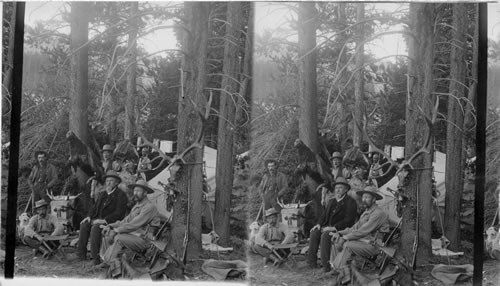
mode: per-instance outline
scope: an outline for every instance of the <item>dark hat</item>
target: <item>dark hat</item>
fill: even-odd
[[[266,217],[273,215],[281,213],[274,208],[270,208],[266,210],[265,213],[265,217]]]
[[[338,184],[340,184],[345,185],[350,191],[351,187],[348,183],[346,179],[343,177],[338,177],[334,183],[333,183],[332,187],[334,187]]]
[[[343,157],[340,152],[334,152],[331,157],[332,159],[336,158],[340,158],[342,160]]]
[[[35,159],[37,159],[38,155],[43,154],[47,157],[48,157],[48,153],[46,151],[40,150],[39,151],[35,151],[34,156]]]
[[[107,151],[113,152],[114,150],[111,145],[107,144],[105,144],[102,148],[102,152]]]
[[[364,190],[360,191],[357,192],[357,195],[360,196],[361,196],[366,193],[372,195],[376,200],[380,200],[384,198],[383,197],[378,191],[377,187],[373,186],[367,186]]]
[[[111,177],[116,179],[120,182],[117,183],[121,183],[122,180],[116,172],[112,170],[110,170],[105,174],[107,175],[103,176],[103,179],[106,180],[106,178]]]
[[[146,190],[147,193],[150,194],[154,193],[154,190],[150,188],[145,180],[141,179],[139,179],[136,183],[128,185],[128,188],[133,189],[135,187],[140,187],[145,190]]]
[[[265,167],[267,167],[268,163],[275,163],[277,167],[278,165],[279,167],[279,162],[275,159],[266,159],[264,162]]]
[[[36,201],[35,204],[35,209],[37,209],[44,206],[47,206],[48,204],[43,198],[42,200]]]

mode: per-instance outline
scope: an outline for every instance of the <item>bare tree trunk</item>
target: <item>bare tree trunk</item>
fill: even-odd
[[[189,99],[193,100],[199,109],[207,103],[205,98],[207,50],[209,27],[209,17],[211,4],[206,2],[185,2],[185,13],[189,32],[183,35],[183,48],[187,55],[183,58],[183,69],[185,73],[185,92],[180,94],[179,99],[178,136],[177,153],[181,152],[193,142],[202,129],[202,122]],[[174,206],[174,214],[172,224],[172,249],[181,257],[186,228],[189,228],[188,258],[198,257],[201,252],[201,217],[202,189],[203,175],[202,170],[203,154],[202,150],[196,148],[188,153],[185,159],[188,163],[182,167],[177,186],[180,193]]]
[[[467,5],[458,3],[453,5],[453,26],[452,35],[451,56],[450,60],[451,68],[449,93],[455,97],[448,97],[448,117],[446,143],[446,178],[445,176],[446,185],[444,227],[444,234],[450,241],[450,249],[457,251],[460,246],[460,219],[461,201],[463,186],[463,170],[464,166],[463,153],[463,146],[464,108],[465,100],[460,100],[467,97],[466,78],[467,69],[466,62],[467,42],[466,35],[468,22],[463,20],[467,18]]]
[[[225,36],[224,53],[223,75],[221,87],[225,91],[221,93],[218,124],[217,155],[216,182],[215,205],[215,212],[214,216],[216,232],[220,235],[221,243],[226,246],[229,243],[230,231],[231,196],[233,184],[233,149],[234,143],[236,102],[240,88],[240,63],[239,58],[244,48],[240,45],[244,26],[244,15],[243,2],[227,2],[227,19]]]
[[[138,23],[138,18],[133,16],[138,13],[138,2],[130,2],[130,16],[132,17],[130,21],[130,28],[128,42],[128,61],[127,82],[127,98],[125,108],[125,115],[124,138],[132,141],[134,134],[135,111],[136,83],[136,75],[137,65],[136,61],[137,55],[137,45]]]
[[[468,98],[470,103],[466,105],[465,112],[464,127],[466,132],[465,137],[469,134],[474,134],[471,137],[475,136],[474,128],[476,124],[474,113],[475,112],[473,106],[476,106],[477,83],[478,57],[479,51],[478,47],[479,29],[479,4],[474,4],[475,17],[474,22],[473,49],[473,56],[471,66],[471,77],[469,88]],[[464,141],[464,146],[466,143]]]
[[[355,100],[354,115],[358,123],[363,121],[363,116],[362,109],[363,111],[364,81],[364,71],[363,67],[364,59],[364,25],[362,24],[357,26],[357,30],[356,35],[357,39],[356,44],[356,51],[355,62],[356,66],[355,85]],[[359,147],[361,143],[362,137],[361,131],[357,128],[353,128],[353,145]],[[356,3],[357,11],[357,22],[362,22],[364,18],[365,8],[364,3]]]
[[[69,119],[69,130],[73,131],[78,138],[84,143],[89,144],[88,121],[88,103],[89,99],[88,90],[88,46],[83,46],[88,40],[88,30],[89,16],[91,9],[91,3],[87,2],[73,2],[71,5],[71,49],[72,53],[71,58],[71,109]]]
[[[410,3],[410,9],[411,31],[416,37],[411,39],[409,45],[409,55],[411,59],[409,69],[410,82],[409,80],[410,92],[406,112],[406,131],[405,154],[406,160],[425,144],[424,139],[431,130],[427,127],[426,122],[418,107],[420,106],[429,118],[432,108],[432,99],[431,95],[434,90],[433,76],[434,42],[435,4],[418,4]],[[411,171],[409,183],[405,193],[408,197],[407,203],[403,209],[403,220],[400,245],[401,252],[407,263],[412,260],[414,240],[416,236],[416,229],[419,228],[417,264],[427,263],[431,255],[431,215],[432,199],[431,195],[432,185],[432,151],[428,154],[422,154],[411,163],[416,170]],[[419,221],[418,226],[416,220],[417,216]],[[418,193],[418,205],[417,202],[417,191]]]
[[[316,19],[317,13],[314,2],[299,2],[298,27],[299,56],[300,60],[299,67],[299,80],[300,98],[299,102],[301,110],[299,124],[299,137],[313,152],[317,152],[318,139],[317,122],[317,94],[316,81],[317,77],[316,70],[316,27],[317,29]]]

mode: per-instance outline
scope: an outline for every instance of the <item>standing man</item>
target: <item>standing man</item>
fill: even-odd
[[[106,175],[108,171],[113,170],[113,163],[112,161],[113,149],[110,144],[105,144],[102,149],[102,157],[103,155],[102,166],[105,174],[106,172]]]
[[[373,186],[368,186],[363,191],[359,191],[358,194],[362,199],[362,203],[365,210],[357,223],[350,227],[333,234],[332,240],[335,244],[336,249],[341,252],[336,256],[333,263],[334,269],[332,275],[338,275],[343,272],[342,284],[347,284],[350,280],[350,261],[353,253],[362,257],[372,257],[378,254],[378,250],[373,244],[377,244],[381,245],[382,234],[389,230],[388,215],[376,204],[376,200],[384,199],[379,193],[377,188]]]
[[[142,179],[146,181],[147,180],[146,176],[146,172],[151,170],[152,169],[152,165],[151,160],[149,157],[150,151],[149,146],[143,146],[141,150],[141,157],[139,160],[137,170],[138,177],[142,177]]]
[[[375,152],[373,153],[372,154],[372,160],[369,171],[369,178],[371,182],[375,187],[379,187],[381,178],[384,172],[380,163],[380,154],[376,152]]]
[[[267,170],[262,179],[259,189],[263,198],[264,208],[266,210],[273,207],[280,212],[281,208],[277,203],[277,199],[281,197],[285,194],[288,187],[288,183],[286,175],[278,171],[278,161],[271,159],[265,160],[265,163]]]
[[[322,266],[325,272],[329,272],[331,269],[329,262],[331,246],[331,233],[342,230],[353,225],[357,216],[357,205],[354,199],[347,195],[346,195],[350,187],[345,178],[339,177],[333,186],[336,197],[329,202],[323,215],[318,222],[311,230],[309,244],[308,265],[312,268],[317,268],[317,256],[318,246],[321,245],[321,250],[320,255]]]
[[[78,259],[83,261],[86,260],[87,249],[87,245],[90,235],[90,246],[91,256],[95,265],[101,264],[101,260],[99,256],[99,252],[101,245],[101,239],[102,239],[100,226],[113,223],[123,218],[127,209],[127,202],[128,200],[126,194],[118,188],[118,184],[121,182],[121,178],[113,171],[109,171],[107,175],[103,177],[105,181],[105,191],[100,193],[95,204],[90,209],[86,218],[84,218],[80,224],[80,228],[77,253]]]
[[[254,250],[259,254],[264,257],[264,264],[270,261],[274,262],[275,266],[279,264],[281,260],[274,252],[278,250],[273,247],[279,244],[286,244],[294,242],[295,237],[293,233],[289,231],[286,225],[278,222],[278,217],[279,211],[273,208],[265,210],[265,217],[267,223],[261,226],[255,240]],[[284,255],[287,253],[282,253],[278,255]],[[281,251],[288,252],[282,249]]]
[[[331,172],[334,182],[337,178],[342,177],[343,177],[349,180],[350,174],[347,169],[345,169],[342,165],[342,158],[343,158],[340,152],[334,152],[332,155],[332,168]]]
[[[127,186],[133,189],[135,204],[130,213],[123,220],[108,224],[102,227],[108,241],[113,241],[112,245],[107,249],[104,255],[104,262],[97,266],[100,268],[111,266],[120,266],[119,257],[123,250],[123,248],[127,248],[135,252],[143,251],[149,247],[150,243],[142,237],[146,232],[147,226],[159,213],[154,204],[147,198],[147,194],[155,193],[144,180],[140,179],[134,184]]]
[[[30,174],[28,180],[29,186],[32,193],[31,197],[32,207],[33,212],[35,212],[35,204],[38,200],[43,199],[49,202],[50,200],[47,195],[47,191],[48,191],[57,183],[58,175],[56,167],[48,162],[48,156],[47,152],[43,151],[37,151],[34,156],[37,161]]]
[[[48,203],[44,199],[36,201],[34,210],[36,213],[29,221],[28,225],[25,230],[24,235],[24,240],[28,246],[34,249],[35,254],[40,251],[45,258],[49,255],[50,251],[41,244],[44,242],[44,235],[56,236],[64,234],[64,225],[58,222],[57,218],[51,214],[47,214],[47,207]]]

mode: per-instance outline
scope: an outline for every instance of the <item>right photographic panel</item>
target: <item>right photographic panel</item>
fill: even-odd
[[[447,285],[472,285],[474,249],[474,207],[476,160],[476,118],[479,23],[479,9],[476,3],[331,3],[324,2],[278,3],[256,2],[255,13],[251,146],[248,163],[252,185],[249,192],[249,282],[258,285]],[[491,224],[496,237],[498,218],[497,166],[500,159],[499,103],[500,47],[500,23],[496,29],[491,15],[489,28],[488,87],[488,180],[491,186],[485,197],[485,224]],[[498,286],[500,254],[493,254],[484,260],[483,282]]]
[[[487,35],[488,39],[487,70],[488,77],[487,84],[487,105],[486,128],[486,178],[484,212],[484,227],[486,230],[486,237],[485,252],[483,268],[483,277],[486,285],[500,285],[500,167],[500,65],[500,5],[497,3],[488,3],[488,26]]]

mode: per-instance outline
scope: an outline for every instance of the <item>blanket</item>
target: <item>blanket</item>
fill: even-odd
[[[240,277],[246,274],[247,265],[244,261],[240,260],[226,260],[228,261],[209,259],[204,262],[201,268],[203,271],[217,280],[224,280],[228,278],[235,277]]]
[[[470,279],[473,275],[473,265],[469,264],[461,265],[448,265],[440,264],[435,266],[431,272],[432,276],[446,285],[453,285],[458,282],[462,282]]]

